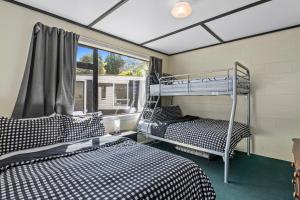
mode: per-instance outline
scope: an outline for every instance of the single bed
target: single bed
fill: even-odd
[[[100,136],[102,137],[93,138],[91,142],[87,140],[80,142],[86,144],[89,142],[89,147],[80,145],[71,143],[56,144],[49,147],[44,147],[38,151],[32,150],[24,150],[18,153],[13,152],[0,156],[1,162],[0,181],[1,187],[0,199],[122,199],[126,200],[141,199],[179,199],[198,200],[202,199],[207,200],[215,199],[215,193],[208,178],[198,166],[189,160],[145,145],[139,144],[129,139],[115,136]],[[78,149],[74,151],[66,151],[71,148]],[[69,145],[76,145],[72,147]]]

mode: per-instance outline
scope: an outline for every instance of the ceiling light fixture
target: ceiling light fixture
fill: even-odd
[[[189,16],[189,14],[190,16],[192,12],[192,8],[190,4],[191,3],[189,3],[185,1],[180,1],[176,2],[171,12],[172,16],[174,16],[176,18],[184,18]]]

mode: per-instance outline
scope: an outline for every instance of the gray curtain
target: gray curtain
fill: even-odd
[[[162,76],[162,59],[161,59],[154,57],[150,57],[149,77],[147,81],[148,81],[147,85],[152,84],[158,84],[158,78]],[[147,100],[149,95],[150,90],[148,86],[147,88]],[[158,98],[156,97],[152,97],[152,100],[156,100]],[[161,106],[161,99],[158,104],[158,106]]]
[[[154,57],[150,57],[150,65],[149,74],[153,76],[155,76],[155,74],[158,74],[160,77],[162,74],[162,59],[161,59]]]
[[[14,118],[30,118],[50,115],[54,113],[65,114],[70,114],[73,112],[74,102],[75,74],[76,70],[76,54],[79,35],[53,27],[49,27],[38,22],[34,27],[29,51],[25,70],[19,93],[12,116]]]

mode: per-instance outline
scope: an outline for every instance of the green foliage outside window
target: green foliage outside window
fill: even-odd
[[[102,59],[101,55],[98,56],[99,75],[110,75],[131,76],[137,76],[142,77],[147,75],[148,71],[148,63],[145,61],[143,61],[127,57],[124,58],[124,56],[117,54],[113,53],[109,53],[105,60]],[[83,56],[79,59],[80,62],[87,63],[93,63],[93,56],[92,54],[88,54]],[[77,73],[80,74],[86,74],[90,72],[90,70],[88,70],[80,68],[81,69],[77,69]]]

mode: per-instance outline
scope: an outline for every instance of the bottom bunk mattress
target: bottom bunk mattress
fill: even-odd
[[[113,199],[128,200],[161,199],[180,200],[184,199],[195,200],[210,200],[215,199],[215,193],[208,178],[200,168],[193,162],[187,159],[147,146],[140,144],[128,139],[117,137],[113,137],[110,139],[104,139],[104,144],[101,136],[99,146],[67,153],[57,153],[65,148],[56,146],[56,152],[55,156],[50,155],[50,148],[39,153],[35,153],[13,154],[10,156],[2,156],[0,176],[0,199]]]
[[[219,120],[200,118],[193,120],[185,120],[188,118],[184,117],[182,121],[178,120],[166,123],[161,123],[161,125],[152,128],[151,134],[161,137],[174,141],[199,147],[223,153],[225,150],[227,134],[229,122],[224,120]],[[248,126],[242,123],[234,122],[234,124],[231,141],[230,149],[231,156],[238,142],[245,138],[250,136],[250,130]],[[158,131],[153,131],[154,129],[159,130],[165,130],[158,135]]]

